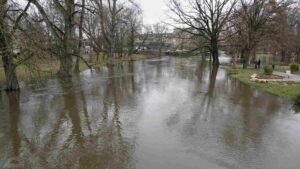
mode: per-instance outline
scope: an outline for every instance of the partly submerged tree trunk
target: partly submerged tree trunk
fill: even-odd
[[[16,19],[17,20],[12,20],[9,16],[8,11],[13,9],[10,9],[10,3],[6,0],[0,0],[0,56],[2,56],[2,60],[6,79],[6,90],[9,91],[14,91],[19,90],[19,85],[16,73],[16,69],[17,65],[15,64],[14,63],[14,57],[17,56],[13,53],[14,47],[14,46],[12,42],[12,38],[17,28],[19,23],[22,18],[26,13],[26,12],[29,8],[32,0],[28,0],[26,7],[22,11],[18,16],[13,15]],[[11,32],[9,27],[11,26],[13,25]],[[10,20],[10,22],[6,22],[6,20]]]
[[[4,22],[4,18],[1,18],[0,23],[0,55],[2,55],[2,60],[5,74],[6,80],[6,90],[11,91],[15,91],[19,89],[19,85],[16,73],[16,67],[13,62],[13,54],[10,50],[8,43],[8,38],[3,31],[4,28],[5,30]]]
[[[64,28],[64,32],[63,47],[62,56],[60,56],[60,64],[59,75],[64,77],[68,76],[71,77],[72,75],[72,65],[73,59],[72,59],[76,50],[75,44],[74,41],[75,32],[74,21],[74,17],[75,5],[74,0],[68,0],[70,1],[66,1],[66,9],[61,13],[64,13],[64,21],[65,23]]]
[[[60,55],[60,66],[59,70],[58,75],[62,77],[71,77],[72,75],[72,54],[68,53],[67,51],[67,49],[61,57]]]
[[[219,65],[219,54],[218,47],[218,43],[217,39],[212,39],[211,42],[211,53],[213,61],[213,65]]]
[[[130,56],[134,53],[134,49],[135,39],[135,31],[133,27],[131,27],[129,39],[129,51],[128,52]]]
[[[72,76],[72,59],[76,50],[76,48],[74,44],[75,28],[74,20],[75,16],[75,1],[73,0],[58,1],[58,0],[53,1],[54,4],[57,9],[62,17],[62,22],[64,23],[60,23],[60,26],[55,25],[55,23],[51,21],[40,1],[34,0],[32,2],[40,13],[42,15],[43,19],[49,28],[49,29],[58,40],[59,38],[59,42],[62,47],[61,51],[59,51],[59,55],[60,67],[58,72],[58,76],[59,75],[63,77],[68,76]],[[64,30],[60,29],[62,24],[63,26],[64,24]]]
[[[209,80],[208,95],[209,96],[211,97],[213,95],[215,87],[216,79],[219,67],[218,65],[213,65],[213,66],[211,70]]]
[[[19,90],[19,85],[16,73],[16,67],[13,63],[13,58],[11,54],[4,53],[2,57],[3,65],[5,73],[6,81],[6,88],[4,88],[8,91],[15,91]]]
[[[248,66],[250,55],[250,50],[246,49],[242,49],[242,53],[243,59],[242,57],[243,61],[243,69],[249,68],[248,67]]]
[[[80,62],[80,57],[78,57],[82,54],[81,50],[82,52],[83,38],[83,24],[85,8],[85,0],[82,0],[82,6],[80,18],[79,25],[79,38],[77,50],[77,54],[78,56],[76,57],[76,61],[75,65],[74,70],[75,73],[79,73],[80,71],[80,66],[79,68]]]
[[[79,73],[80,71],[80,66],[79,68],[80,62],[80,58],[78,57],[77,56],[74,69],[74,73]],[[79,54],[80,54],[80,53],[79,52]]]

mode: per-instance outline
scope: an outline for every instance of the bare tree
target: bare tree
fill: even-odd
[[[101,32],[104,42],[105,50],[109,58],[109,64],[111,63],[115,53],[116,43],[116,35],[118,22],[117,19],[118,15],[123,9],[123,7],[118,6],[118,0],[92,0],[92,2],[93,2],[97,12],[96,12],[99,16],[100,21]]]
[[[87,34],[93,42],[93,46],[96,51],[105,53],[108,57],[108,64],[112,64],[112,60],[117,52],[119,56],[124,56],[125,52],[130,55],[135,52],[134,47],[135,42],[135,38],[141,26],[141,19],[139,15],[141,14],[141,10],[139,6],[133,1],[128,2],[119,0],[92,0],[91,5],[93,8],[94,17],[97,18],[96,24],[88,30]]]
[[[177,25],[184,25],[186,29],[179,28],[194,35],[204,37],[209,43],[208,47],[212,56],[214,65],[219,65],[219,60],[218,55],[220,35],[224,30],[229,17],[237,1],[238,0],[188,0],[185,5],[178,0],[170,0],[170,10],[177,16],[172,18],[173,22],[174,20]]]
[[[19,53],[15,51],[14,44],[14,35],[16,34],[19,27],[19,23],[22,19],[26,13],[30,6],[31,2],[32,1],[28,1],[28,2],[24,9],[16,9],[18,10],[9,9],[8,5],[9,5],[8,1],[6,0],[0,0],[0,54],[2,57],[3,65],[5,73],[6,81],[6,90],[13,91],[17,90],[19,89],[19,85],[16,73],[16,68],[18,64],[14,63],[14,58],[16,58],[19,54]],[[16,17],[14,17],[10,16],[9,11],[21,11],[19,14],[18,12]]]
[[[103,42],[101,34],[101,29],[99,25],[100,25],[100,19],[98,15],[96,15],[94,10],[93,9],[89,9],[84,20],[83,27],[84,34],[86,35],[89,41],[89,44],[94,53],[97,55],[97,60],[98,62],[98,57],[102,51],[103,52]],[[90,59],[92,62],[92,55],[90,55]]]
[[[43,20],[47,25],[53,35],[56,39],[59,44],[59,48],[57,53],[55,54],[60,57],[59,58],[60,64],[59,75],[64,76],[72,76],[72,63],[73,63],[72,59],[75,54],[76,49],[75,42],[75,26],[74,22],[75,10],[75,4],[74,0],[64,0],[63,2],[59,0],[53,0],[53,1],[55,8],[58,12],[62,19],[60,20],[64,23],[61,23],[51,19],[50,15],[47,13],[44,7],[39,0],[32,0],[32,3],[35,5],[39,12],[42,16]]]
[[[82,52],[81,53],[83,42],[83,26],[85,11],[85,0],[82,0],[81,4],[81,8],[79,21],[78,25],[79,37],[78,39],[77,54],[75,55],[80,56],[81,56]],[[74,72],[78,73],[80,71],[79,69],[80,57],[78,57],[77,56],[75,65],[74,70]]]
[[[288,1],[284,3],[278,3],[274,2],[273,6],[274,16],[272,19],[271,23],[268,23],[269,30],[273,30],[274,34],[270,36],[273,52],[276,55],[278,52],[280,55],[280,60],[281,62],[290,63],[292,60],[293,56],[297,55],[297,43],[299,43],[297,28],[300,21],[300,11],[296,4]]]
[[[238,36],[238,40],[237,42],[240,46],[241,57],[243,60],[243,68],[247,68],[251,54],[256,48],[265,35],[266,31],[266,23],[271,20],[272,13],[269,7],[268,0],[240,0],[239,7],[235,10],[234,19],[234,26],[236,30]]]
[[[299,63],[300,61],[300,2],[293,4],[292,7],[291,7],[287,9],[288,13],[288,21],[290,25],[291,29],[292,35],[291,39],[292,41],[291,47],[293,52],[294,52],[296,61]]]
[[[158,24],[153,25],[154,42],[156,43],[155,46],[155,47],[157,51],[157,55],[160,57],[162,55],[162,51],[163,49],[166,45],[166,40],[168,39],[167,35],[168,37],[167,31],[168,33],[168,28],[164,25],[158,23]]]
[[[128,15],[126,19],[128,22],[129,31],[128,42],[128,51],[129,55],[136,53],[137,51],[135,48],[135,43],[136,37],[139,33],[142,28],[142,20],[141,16],[142,12],[141,8],[136,4],[135,3],[134,7],[129,9],[128,11]]]

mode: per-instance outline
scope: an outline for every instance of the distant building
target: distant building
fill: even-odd
[[[184,32],[174,31],[174,33],[154,34],[155,33],[147,34],[143,34],[136,36],[135,41],[135,48],[140,50],[141,51],[150,51],[157,50],[162,44],[162,51],[166,52],[169,51],[187,51],[192,49],[196,46],[190,34]]]

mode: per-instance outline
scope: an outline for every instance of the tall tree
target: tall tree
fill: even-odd
[[[83,26],[85,11],[85,0],[82,0],[81,3],[82,3],[81,6],[80,16],[78,26],[79,35],[78,40],[77,52],[76,56],[79,56],[76,59],[75,67],[74,68],[74,72],[78,72],[77,73],[80,71],[79,68],[80,59],[79,55],[80,57],[82,53],[81,50],[82,52],[83,40]]]
[[[97,12],[95,12],[99,15],[100,21],[101,32],[104,42],[105,50],[107,55],[108,55],[109,60],[109,64],[111,63],[115,53],[116,45],[116,36],[118,21],[118,16],[123,9],[123,7],[122,6],[118,6],[118,0],[92,0],[92,2],[93,2]]]
[[[270,35],[270,39],[271,38],[273,43],[271,43],[274,51],[275,49],[275,54],[278,52],[281,56],[280,61],[283,62],[290,62],[291,52],[291,47],[292,41],[288,40],[293,38],[292,37],[291,28],[288,22],[288,5],[282,5],[278,6],[278,5],[275,1],[273,5],[274,11],[274,16],[271,23],[268,23],[269,28],[267,29],[274,32]]]
[[[141,16],[142,12],[141,8],[137,5],[139,4],[134,4],[133,8],[128,9],[128,14],[126,19],[128,22],[129,31],[128,42],[128,51],[129,55],[136,53],[135,45],[135,41],[137,36],[138,35],[140,30],[142,26],[142,20]]]
[[[6,0],[0,0],[0,55],[2,56],[2,60],[6,79],[6,90],[13,91],[17,90],[19,89],[19,85],[16,73],[16,69],[17,65],[14,61],[14,60],[18,55],[14,50],[14,43],[13,38],[15,34],[19,27],[19,23],[26,13],[30,6],[31,2],[30,0],[28,2],[24,9],[20,9],[21,13],[17,14],[17,17],[11,17],[9,13],[9,2]]]
[[[156,43],[155,46],[155,47],[157,51],[157,55],[160,57],[162,55],[162,51],[166,44],[166,40],[168,37],[167,38],[168,33],[167,35],[168,28],[164,25],[158,23],[158,24],[153,25],[154,42]]]
[[[209,43],[208,47],[212,56],[214,65],[219,65],[219,52],[218,54],[219,47],[220,35],[224,30],[227,22],[237,0],[190,0],[186,2],[186,4],[182,3],[178,0],[170,0],[170,10],[177,16],[172,18],[177,25],[185,25],[186,29],[179,28],[194,35],[202,37],[208,41]]]
[[[47,25],[53,35],[57,41],[59,45],[58,46],[59,48],[57,53],[55,54],[59,56],[60,66],[59,71],[59,75],[64,76],[72,76],[72,63],[73,63],[72,59],[75,54],[76,49],[75,36],[75,26],[74,22],[75,14],[75,1],[73,0],[66,0],[62,1],[58,0],[53,0],[54,6],[58,13],[62,19],[61,20],[63,23],[55,21],[56,20],[51,20],[51,15],[46,12],[45,8],[41,3],[41,1],[37,0],[32,0],[32,3],[35,5],[39,12],[42,16],[43,20]]]
[[[269,5],[268,0],[240,0],[238,7],[235,11],[234,18],[234,26],[236,30],[239,40],[237,42],[240,46],[241,57],[243,60],[243,68],[247,68],[250,58],[251,54],[257,47],[260,41],[265,37],[266,33],[266,23],[271,20],[272,12]]]

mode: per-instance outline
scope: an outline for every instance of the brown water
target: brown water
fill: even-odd
[[[244,85],[233,79],[229,78],[224,70],[211,69],[206,63],[193,58],[188,59],[170,58],[159,59],[120,64],[113,69],[103,68],[94,72],[86,71],[77,78],[73,78],[73,85],[67,85],[66,80],[52,79],[46,81],[41,85],[37,85],[32,82],[23,83],[22,92],[14,94],[0,93],[0,168],[39,169],[119,169],[127,168],[146,169],[217,169],[221,168],[238,169],[299,169],[300,163],[300,115],[293,110],[292,104],[277,97],[259,91]]]

